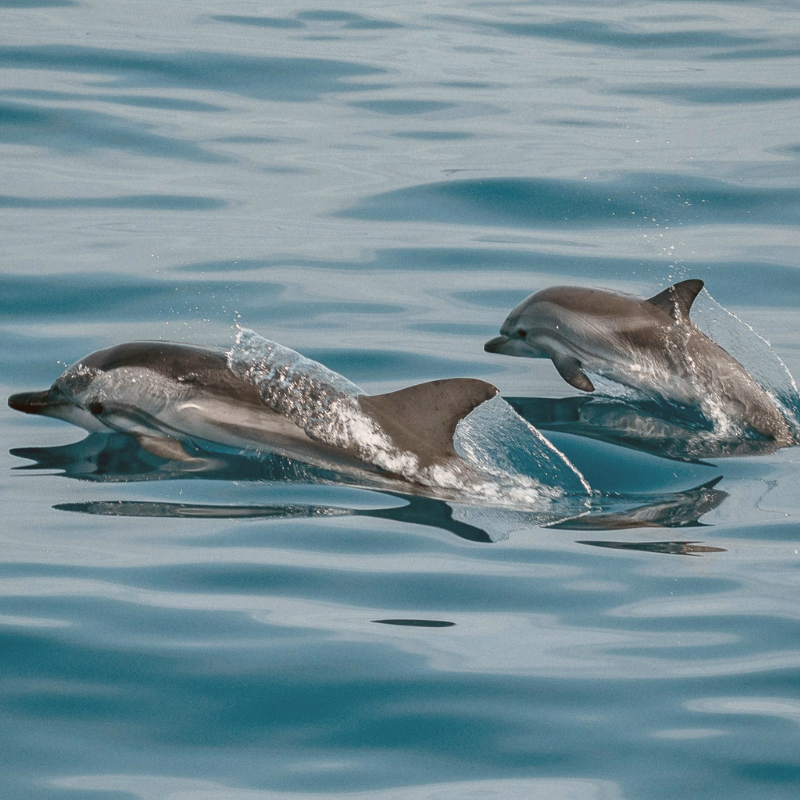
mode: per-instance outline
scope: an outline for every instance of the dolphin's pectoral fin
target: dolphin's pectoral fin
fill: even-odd
[[[376,422],[400,450],[415,454],[423,467],[441,463],[456,456],[453,439],[457,424],[478,406],[498,394],[497,388],[491,384],[475,379],[443,379],[416,385],[388,394],[368,396],[360,394],[358,401],[362,409]]]
[[[660,309],[675,319],[683,318],[688,320],[691,307],[697,296],[704,286],[704,281],[697,279],[690,279],[674,284],[646,301]]]
[[[166,460],[182,462],[191,462],[196,460],[186,452],[182,443],[178,440],[170,437],[146,434],[142,433],[133,433],[129,435],[132,435],[142,449],[151,454]]]
[[[593,392],[595,388],[593,384],[583,370],[580,362],[575,358],[568,356],[557,356],[553,358],[553,362],[560,375],[567,383],[580,390],[587,392]]]
[[[196,457],[187,452],[180,440],[167,436],[162,436],[139,433],[131,433],[133,437],[142,449],[151,454],[174,464],[180,464],[179,468],[182,473],[205,472],[215,469],[219,469],[223,464],[221,460],[208,457]]]

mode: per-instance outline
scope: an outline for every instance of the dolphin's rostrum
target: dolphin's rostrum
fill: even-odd
[[[704,285],[699,279],[681,281],[646,300],[602,290],[567,286],[552,287],[533,294],[511,311],[501,327],[501,335],[485,343],[486,352],[533,358],[550,358],[563,379],[576,388],[591,393],[595,387],[587,373],[594,373],[649,394],[701,409],[712,422],[723,429],[731,425],[747,427],[784,446],[794,442],[788,423],[772,399],[737,360],[698,329],[689,318],[691,306]]]

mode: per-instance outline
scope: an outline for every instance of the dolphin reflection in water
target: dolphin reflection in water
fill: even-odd
[[[590,505],[577,513],[556,507],[548,511],[528,512],[481,508],[416,494],[399,493],[382,488],[370,497],[379,507],[348,507],[349,496],[343,497],[341,506],[328,503],[299,503],[294,500],[248,503],[177,502],[103,499],[56,504],[56,510],[99,516],[184,519],[253,520],[269,521],[357,516],[436,528],[472,542],[490,543],[504,539],[512,531],[536,526],[577,531],[613,531],[641,529],[692,527],[724,501],[728,493],[715,488],[719,478],[691,490],[643,496],[593,497]],[[310,485],[364,486],[355,476],[308,465],[273,453],[240,453],[203,450],[199,445],[185,444],[190,459],[171,460],[166,452],[157,455],[127,434],[93,433],[79,442],[57,446],[13,449],[12,455],[35,462],[15,468],[22,471],[59,470],[66,477],[93,483],[110,483],[175,480],[236,482],[240,486],[249,482],[276,489],[297,484]],[[601,546],[634,549],[664,553],[684,554],[686,542],[662,543],[610,542]],[[700,543],[693,543],[694,552],[717,552],[717,548],[704,551]]]
[[[766,455],[776,452],[781,446],[774,440],[758,436],[722,435],[714,430],[703,416],[689,409],[676,410],[671,404],[645,398],[618,398],[599,395],[583,395],[560,398],[526,397],[505,397],[506,402],[522,417],[545,434],[567,434],[596,440],[650,454],[657,457],[687,462],[706,463],[710,459]]]
[[[501,327],[501,335],[485,343],[486,352],[533,358],[550,358],[563,379],[579,390],[593,393],[595,386],[587,373],[596,374],[654,397],[698,409],[714,424],[715,432],[739,434],[748,428],[780,447],[795,443],[789,424],[774,401],[737,360],[698,329],[689,318],[690,308],[704,284],[699,280],[686,280],[674,285],[646,300],[601,290],[563,286],[547,288],[528,297],[510,312]]]

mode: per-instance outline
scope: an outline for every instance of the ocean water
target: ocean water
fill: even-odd
[[[710,293],[698,312],[763,379],[787,386],[775,357],[800,376],[800,15],[796,3],[725,0],[586,3],[235,3],[68,0],[0,0],[0,237],[0,383],[5,394],[48,387],[66,366],[92,350],[129,340],[158,339],[229,346],[241,325],[312,357],[374,394],[445,376],[487,379],[569,458],[601,496],[592,512],[550,517],[345,484],[278,457],[218,454],[196,470],[159,458],[123,434],[86,434],[63,423],[0,409],[2,521],[0,529],[0,761],[4,799],[291,800],[327,798],[629,800],[796,798],[800,792],[800,479],[797,448],[770,451],[753,440],[715,445],[638,400],[579,397],[550,364],[483,353],[510,308],[533,291],[563,282],[650,295],[677,279],[702,277]],[[732,325],[714,300],[767,340]]]

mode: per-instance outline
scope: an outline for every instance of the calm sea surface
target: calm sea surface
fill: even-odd
[[[702,277],[714,298],[766,337],[795,376],[800,373],[800,11],[794,2],[365,3],[0,0],[0,313],[2,393],[47,387],[66,365],[95,349],[138,338],[229,345],[238,323],[317,359],[374,393],[436,378],[472,375],[492,382],[537,420],[580,403],[549,362],[504,358],[482,352],[511,307],[536,289],[559,283],[587,284],[649,296],[676,279]],[[800,795],[800,500],[798,451],[699,459],[557,431],[552,438],[601,492],[642,496],[624,515],[551,527],[507,524],[490,511],[465,516],[441,501],[293,479],[286,464],[230,456],[204,472],[177,472],[121,434],[90,437],[60,422],[17,414],[2,405],[0,558],[0,795],[11,800],[252,800],[318,798],[633,800],[796,798]]]

